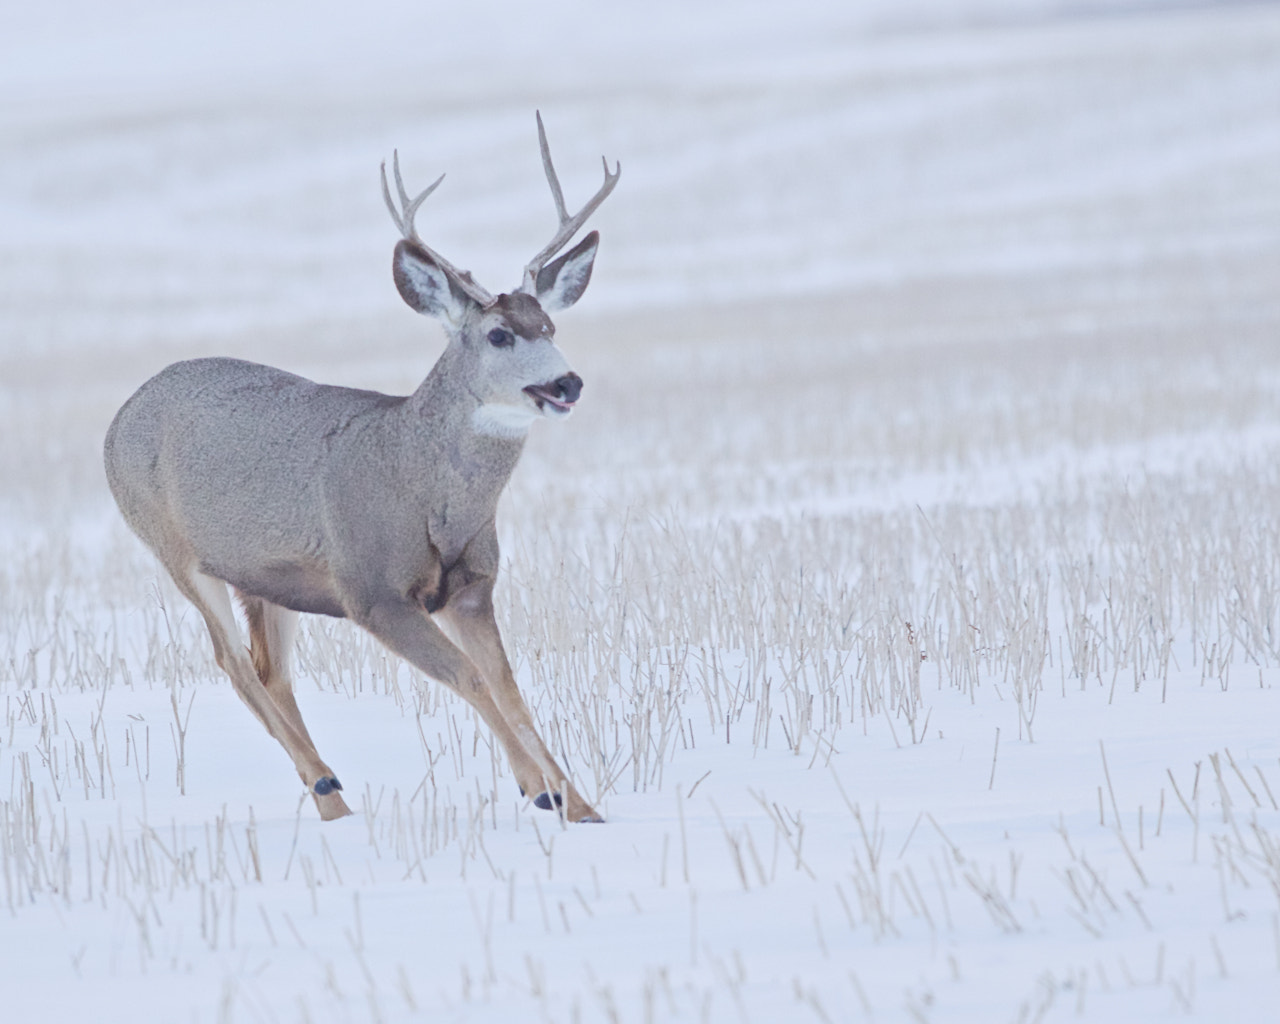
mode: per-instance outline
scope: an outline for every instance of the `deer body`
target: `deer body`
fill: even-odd
[[[275,368],[216,357],[174,364],[146,383],[122,409],[108,436],[108,473],[126,519],[137,532],[161,530],[165,547],[186,545],[198,556],[201,570],[253,595],[297,611],[359,619],[387,586],[405,593],[452,565],[477,533],[492,528],[497,499],[519,458],[524,438],[479,435],[468,423],[473,402],[442,383],[440,367],[408,398],[317,384]]]
[[[548,751],[516,686],[494,621],[492,595],[499,563],[495,520],[497,501],[519,458],[529,424],[542,415],[567,415],[583,386],[554,344],[554,327],[545,312],[573,305],[588,283],[598,239],[594,232],[548,267],[549,247],[528,266],[521,290],[494,297],[425,246],[412,226],[415,209],[436,186],[410,202],[395,165],[402,209],[398,214],[383,180],[389,209],[405,237],[396,247],[392,270],[400,293],[413,308],[443,320],[450,344],[417,391],[406,397],[318,384],[281,370],[236,359],[198,359],[172,365],[148,381],[120,409],[105,438],[107,480],[127,523],[152,549],[207,622],[217,658],[237,692],[290,756],[326,820],[349,813],[336,778],[315,749],[292,695],[291,647],[297,612],[348,617],[428,675],[459,692],[477,711],[505,748],[519,786],[542,807],[560,806],[570,820],[599,820]],[[561,220],[556,249],[565,245],[618,179],[608,173],[600,194],[572,219],[565,213],[539,117],[543,159]],[[228,584],[244,605],[251,643],[246,651],[231,607]]]

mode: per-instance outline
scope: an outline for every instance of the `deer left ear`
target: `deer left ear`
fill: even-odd
[[[575,304],[584,292],[590,280],[599,240],[598,231],[592,231],[575,247],[539,271],[536,280],[536,296],[543,309],[548,313],[568,308]]]
[[[460,289],[450,272],[438,264],[430,254],[410,240],[403,239],[396,245],[393,255],[393,278],[398,291],[407,304],[417,312],[445,320],[454,324],[460,323],[468,305],[475,306],[479,304]]]

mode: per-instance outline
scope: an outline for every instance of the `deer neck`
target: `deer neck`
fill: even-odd
[[[415,461],[430,480],[432,486],[464,498],[469,507],[466,518],[492,519],[499,495],[509,479],[523,450],[525,434],[507,435],[484,432],[476,428],[477,411],[486,403],[469,387],[459,354],[452,343],[406,404],[405,411],[409,417]]]

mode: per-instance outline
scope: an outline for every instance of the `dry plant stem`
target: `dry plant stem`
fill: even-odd
[[[1122,820],[1119,811],[1107,763],[1103,742],[1099,739],[1099,748],[1106,782],[1114,817],[1115,825],[1118,832],[1123,830]]]
[[[998,753],[999,738],[1000,732],[999,727],[996,727],[991,770],[988,789],[989,791],[993,789]]]
[[[681,857],[683,881],[687,886],[690,881],[687,834],[686,827],[682,794],[679,786],[676,787],[676,799],[680,826],[681,844]]]

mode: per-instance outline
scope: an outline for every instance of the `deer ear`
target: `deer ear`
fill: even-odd
[[[393,276],[396,287],[404,301],[415,311],[456,323],[460,323],[468,304],[475,304],[473,300],[455,286],[450,275],[419,247],[409,240],[401,240],[396,246],[393,257]]]
[[[575,304],[584,292],[590,280],[599,240],[598,231],[592,231],[575,247],[539,271],[536,280],[537,299],[546,312],[553,312],[567,308]]]

